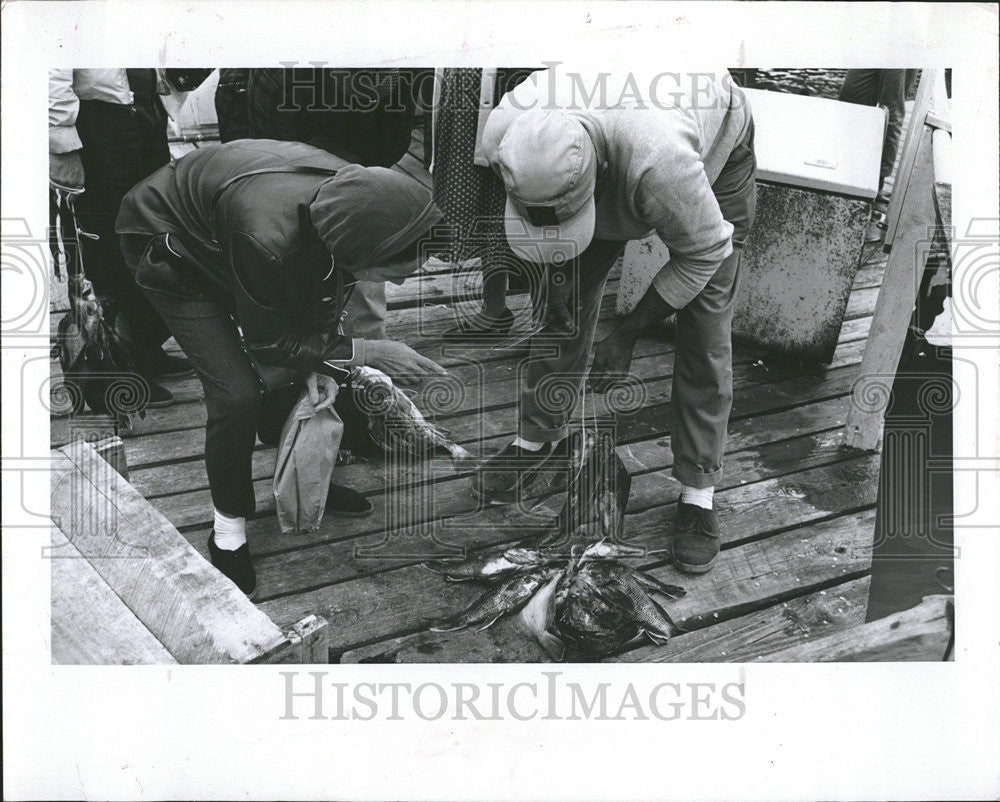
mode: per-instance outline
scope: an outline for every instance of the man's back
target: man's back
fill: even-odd
[[[214,205],[221,188],[238,176],[261,170],[269,170],[268,197],[256,197],[256,202],[276,215],[281,213],[274,194],[282,185],[281,176],[288,175],[292,184],[300,185],[303,176],[318,186],[330,177],[319,174],[282,173],[281,170],[301,165],[335,171],[346,165],[344,161],[320,149],[302,143],[256,140],[240,140],[201,148],[162,168],[130,191],[124,200],[116,227],[118,233],[158,234],[166,232],[197,239],[205,243],[217,241],[219,232],[215,230]],[[241,194],[260,176],[251,176],[239,181]],[[245,198],[250,201],[255,196],[246,193]]]

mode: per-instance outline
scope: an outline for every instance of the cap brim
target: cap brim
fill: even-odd
[[[541,264],[562,264],[578,257],[589,245],[593,238],[596,219],[596,207],[594,199],[590,198],[582,210],[575,216],[554,226],[537,227],[521,216],[508,198],[506,203],[505,216],[505,227],[508,243],[515,254],[525,260]]]

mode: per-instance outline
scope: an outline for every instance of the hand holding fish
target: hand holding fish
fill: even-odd
[[[596,392],[604,392],[617,380],[624,379],[629,370],[637,337],[627,330],[617,329],[597,345],[588,381],[588,387]]]
[[[447,375],[447,371],[432,360],[423,356],[405,344],[391,340],[369,340],[365,342],[367,366],[373,367],[393,377],[395,382],[414,384],[421,376],[428,374]]]

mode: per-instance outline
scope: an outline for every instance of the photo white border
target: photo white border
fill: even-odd
[[[957,637],[954,664],[714,665],[590,665],[558,667],[568,677],[652,685],[661,682],[745,682],[747,714],[737,721],[620,722],[278,721],[284,705],[280,667],[69,668],[49,665],[49,568],[39,556],[47,540],[48,485],[43,471],[48,452],[49,419],[30,383],[45,380],[33,359],[48,345],[47,303],[37,335],[3,336],[3,670],[5,798],[250,798],[708,799],[991,798],[1000,795],[998,645],[1000,630],[1000,476],[996,469],[999,375],[996,350],[962,349],[979,369],[980,432],[965,417],[954,420],[956,458],[979,457],[978,500],[968,474],[956,474],[956,510],[977,508],[969,527],[956,527]],[[2,8],[2,218],[7,221],[25,218],[33,234],[47,228],[46,74],[51,66],[271,66],[290,59],[354,66],[526,64],[557,60],[570,64],[628,67],[643,53],[684,69],[735,67],[953,67],[955,231],[997,214],[997,8],[990,4],[785,3],[355,2],[107,2],[7,2]],[[539,676],[546,666],[365,666],[329,666],[338,681],[515,681]],[[998,320],[996,271],[984,277],[978,301]],[[5,273],[2,298],[5,321],[26,286]],[[982,345],[998,347],[984,332]]]

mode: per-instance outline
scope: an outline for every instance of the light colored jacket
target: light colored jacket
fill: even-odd
[[[134,99],[125,68],[105,69],[54,69],[49,71],[49,144],[51,153],[67,153],[81,148],[82,144],[76,129],[80,100],[95,100],[124,105],[132,105]],[[170,90],[161,71],[157,69],[157,93],[168,94]]]
[[[704,287],[732,251],[733,226],[725,220],[711,187],[750,124],[751,114],[747,98],[724,69],[715,73],[593,74],[553,71],[537,72],[505,96],[489,116],[482,142],[491,166],[497,167],[499,144],[514,118],[531,109],[560,109],[581,122],[596,147],[599,167],[596,201],[595,238],[619,241],[645,238],[655,231],[669,248],[671,259],[654,284],[661,295],[675,310],[685,307]]]

